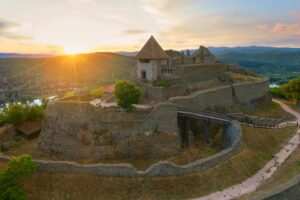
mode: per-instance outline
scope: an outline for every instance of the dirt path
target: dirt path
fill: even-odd
[[[218,192],[213,193],[204,197],[198,198],[196,200],[227,200],[239,197],[246,194],[253,192],[266,180],[270,178],[278,168],[289,156],[293,151],[297,149],[297,148],[300,143],[300,127],[294,136],[289,140],[288,144],[283,147],[274,157],[274,158],[267,163],[263,168],[254,175],[243,182],[239,184],[230,187]],[[272,100],[277,103],[287,112],[293,115],[297,118],[298,123],[300,123],[300,113],[297,112],[289,108],[288,106],[281,102],[276,100]]]

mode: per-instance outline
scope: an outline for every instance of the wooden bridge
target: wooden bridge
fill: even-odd
[[[190,145],[190,124],[192,119],[201,120],[204,122],[204,134],[205,142],[208,146],[211,142],[210,141],[210,132],[209,127],[211,122],[217,123],[221,125],[222,125],[222,148],[226,148],[230,146],[231,145],[230,141],[230,131],[229,131],[232,119],[226,115],[225,115],[218,113],[207,111],[201,111],[196,109],[184,107],[179,107],[177,112],[178,124],[180,129],[181,137],[181,142],[183,147],[189,147]]]

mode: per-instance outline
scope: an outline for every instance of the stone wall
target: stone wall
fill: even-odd
[[[168,161],[162,161],[152,165],[145,171],[139,171],[137,170],[129,164],[78,164],[73,162],[65,161],[57,161],[35,160],[38,164],[39,168],[39,171],[54,172],[63,172],[80,173],[96,175],[109,176],[137,177],[169,176],[180,175],[199,172],[205,170],[218,164],[228,159],[232,156],[236,154],[241,150],[242,144],[242,131],[241,127],[237,121],[231,122],[230,134],[232,141],[232,146],[218,153],[203,159],[198,160],[188,164],[180,166]],[[0,153],[0,159],[5,160],[10,160],[10,157],[4,155]]]
[[[173,155],[179,150],[180,144],[179,135],[177,131],[177,108],[175,104],[165,103],[159,104],[151,110],[138,110],[134,112],[127,112],[119,108],[97,108],[91,105],[87,102],[58,101],[49,104],[39,141],[38,149],[40,154],[45,155],[54,155],[63,158],[116,158],[120,157],[124,158],[155,157],[161,157]]]
[[[168,100],[171,102],[178,105],[188,107],[193,107],[199,109],[223,109],[227,110],[234,111],[240,110],[240,107],[245,106],[258,106],[258,101],[261,101],[265,103],[270,103],[272,99],[268,98],[268,94],[269,89],[268,80],[263,80],[255,82],[235,84],[229,86],[225,86],[212,89],[205,90],[199,91],[187,96],[172,97]]]
[[[300,197],[300,175],[297,176],[297,177],[285,184],[280,186],[280,187],[275,188],[271,191],[265,194],[258,196],[253,199],[258,200],[298,200]]]
[[[232,90],[230,86],[225,86],[223,87],[222,87],[211,89],[196,92],[192,94],[187,96],[177,97],[170,98],[170,102],[177,104],[181,106],[195,108],[202,110],[209,109],[207,108],[222,107],[232,107],[234,102],[233,103]]]
[[[245,83],[233,84],[234,97],[236,97],[240,103],[245,104],[249,104],[256,103],[252,101],[254,101],[258,99],[267,95],[268,95],[269,89],[269,85],[268,80],[264,80],[253,82]]]
[[[153,86],[148,84],[143,83],[139,83],[139,87],[143,90],[142,96],[143,94],[142,98],[153,100],[157,102],[167,101],[170,97],[177,96],[185,95],[186,93],[186,87],[182,85],[174,85],[170,87],[165,88]]]

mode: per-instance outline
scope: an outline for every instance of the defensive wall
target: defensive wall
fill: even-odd
[[[39,141],[38,149],[41,154],[46,155],[55,155],[62,158],[82,158],[86,157],[93,158],[112,158],[125,157],[129,158],[134,157],[161,157],[173,155],[180,149],[180,139],[177,130],[177,106],[170,103],[165,103],[157,104],[154,108],[146,110],[137,110],[134,112],[127,112],[117,107],[113,107],[105,108],[92,106],[89,102],[67,101],[58,101],[49,104]]]
[[[86,174],[106,176],[134,177],[142,177],[165,176],[171,176],[180,175],[199,172],[203,171],[220,163],[228,159],[232,156],[236,154],[241,150],[242,144],[242,131],[241,127],[237,121],[232,121],[231,123],[229,132],[232,145],[228,148],[218,153],[203,159],[200,159],[185,165],[177,165],[169,161],[161,161],[157,163],[150,166],[147,170],[143,171],[137,170],[129,164],[79,164],[74,162],[64,161],[35,160],[33,161],[37,162],[39,171],[54,172],[82,173]],[[0,159],[7,161],[11,159],[10,157],[0,153]]]
[[[253,105],[258,106],[259,102],[257,101],[263,101],[260,99],[265,99],[266,101],[270,101],[269,96],[268,90],[269,86],[268,80],[264,79],[256,82],[244,83],[234,84],[226,86],[205,90],[195,92],[190,95],[186,96],[173,97],[168,100],[175,104],[177,104],[181,106],[192,107],[199,109],[212,109],[219,108],[223,107],[224,109],[229,110],[228,109],[232,111],[239,110],[239,105],[244,106],[248,106]]]
[[[271,191],[267,193],[260,195],[254,198],[254,200],[298,200],[300,197],[300,174],[293,179],[287,183],[275,188]]]

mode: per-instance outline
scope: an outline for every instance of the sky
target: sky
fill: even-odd
[[[57,54],[70,53],[80,53],[100,51],[138,51],[152,34],[156,38],[164,49],[179,49],[196,48],[201,45],[208,46],[248,46],[252,45],[284,47],[300,47],[300,0],[164,0],[31,0],[0,0],[0,52],[29,53]]]

